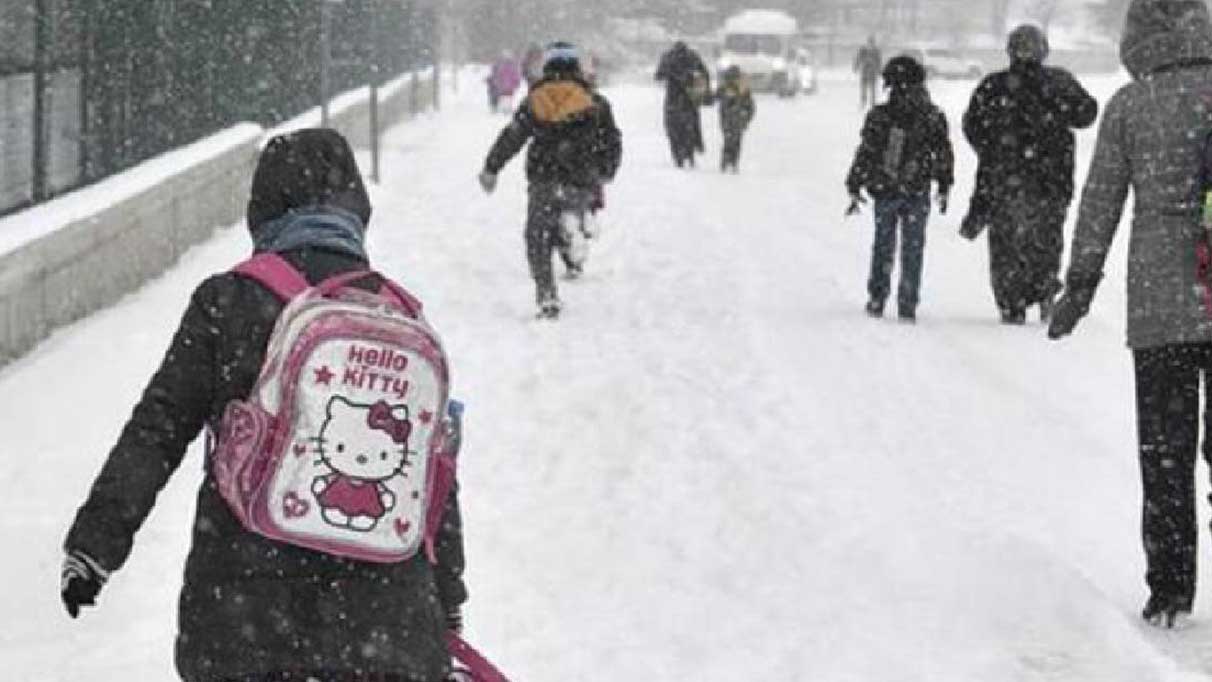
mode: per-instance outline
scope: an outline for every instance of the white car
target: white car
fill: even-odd
[[[963,78],[978,79],[984,74],[984,68],[980,62],[966,57],[960,52],[954,49],[934,47],[913,48],[904,52],[916,59],[922,64],[929,78]]]
[[[798,25],[794,17],[783,12],[767,10],[748,10],[729,17],[721,31],[722,40],[721,49],[716,65],[717,74],[735,65],[745,74],[753,90],[777,93],[780,97],[792,97],[800,93],[805,83],[796,54],[796,42],[798,34]]]

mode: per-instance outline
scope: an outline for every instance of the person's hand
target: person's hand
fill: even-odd
[[[495,190],[497,183],[497,175],[485,170],[480,173],[478,177],[479,183],[485,193],[492,194]]]
[[[946,215],[949,207],[949,192],[941,189],[937,196],[937,203],[939,207],[939,211],[941,215]]]
[[[1100,276],[1086,279],[1075,284],[1072,280],[1067,284],[1064,292],[1053,308],[1047,333],[1049,338],[1053,340],[1058,340],[1072,333],[1079,321],[1087,314],[1095,292]]]
[[[65,557],[61,574],[61,597],[68,614],[73,619],[78,617],[81,606],[95,606],[97,596],[108,579],[109,572],[92,557],[80,550],[74,550]]]
[[[851,192],[849,196],[851,201],[845,213],[847,217],[853,216],[861,213],[861,207],[866,204],[866,199],[862,196],[860,192]]]

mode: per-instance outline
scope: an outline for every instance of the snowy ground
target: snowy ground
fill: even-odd
[[[762,98],[740,177],[715,173],[716,125],[707,117],[711,155],[696,173],[671,168],[660,125],[660,93],[644,84],[611,89],[627,149],[623,174],[609,190],[608,224],[583,281],[562,286],[567,316],[557,324],[534,322],[521,238],[524,203],[521,162],[510,167],[495,197],[482,197],[473,179],[503,117],[488,116],[474,80],[444,113],[395,130],[387,138],[384,183],[377,189],[372,248],[379,265],[419,292],[453,353],[457,394],[469,404],[463,475],[470,573],[469,633],[518,681],[850,681],[1186,680],[1212,677],[1212,604],[1201,594],[1194,628],[1169,634],[1142,629],[1136,614],[1144,599],[1129,355],[1123,346],[1122,239],[1105,288],[1075,339],[1049,344],[1039,326],[1008,330],[997,325],[987,283],[985,249],[956,237],[975,161],[962,143],[954,214],[931,220],[921,323],[872,322],[862,315],[870,217],[844,221],[842,178],[858,135],[857,87],[829,81],[819,96],[789,102]],[[177,268],[113,308],[58,333],[26,358],[0,371],[0,427],[12,455],[38,458],[0,472],[0,486],[16,493],[0,523],[3,678],[23,681],[170,680],[175,601],[202,458],[193,451],[139,537],[133,558],[102,595],[102,606],[72,623],[58,605],[59,544],[71,516],[164,348],[194,284],[245,254],[247,235],[232,228],[191,252]],[[971,84],[954,83],[935,92],[956,123]],[[1103,100],[1118,81],[1095,81]],[[1082,135],[1083,168],[1094,133]]]

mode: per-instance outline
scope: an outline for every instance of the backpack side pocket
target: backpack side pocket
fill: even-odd
[[[250,507],[254,493],[264,475],[264,464],[257,468],[258,455],[268,448],[271,429],[271,416],[251,403],[237,400],[230,403],[225,409],[218,433],[213,459],[213,471],[219,491],[245,528],[250,528]]]

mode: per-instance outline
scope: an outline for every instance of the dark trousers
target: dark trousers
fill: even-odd
[[[685,163],[693,164],[696,153],[704,151],[700,113],[696,104],[687,99],[665,104],[665,126],[672,156],[676,164],[680,167]]]
[[[728,167],[739,168],[739,162],[741,154],[743,130],[729,130],[725,129],[723,137],[723,147],[721,163],[721,167]]]
[[[1000,311],[1018,313],[1055,295],[1062,288],[1058,276],[1062,259],[1064,239],[1063,230],[1068,208],[1068,201],[1023,195],[1009,200],[995,208],[989,234],[991,284],[996,304]]]
[[[1207,392],[1209,373],[1212,369],[1212,344],[1188,344],[1138,350],[1134,353],[1136,381],[1139,453],[1143,489],[1142,536],[1147,562],[1146,581],[1153,594],[1192,603],[1195,595],[1197,534],[1195,469],[1200,438],[1200,401],[1201,379]],[[1208,429],[1212,426],[1209,412],[1205,410],[1204,458],[1212,463],[1212,451],[1207,440]]]
[[[901,239],[900,260],[900,281],[898,293],[898,303],[902,309],[913,311],[918,304],[924,257],[925,231],[931,206],[928,193],[906,197],[877,199],[875,203],[875,234],[868,285],[868,292],[871,299],[882,303],[889,297],[891,276],[895,260],[899,230]]]
[[[562,220],[565,214],[570,214],[574,220],[583,221],[592,199],[592,190],[551,183],[531,183],[529,191],[528,219],[525,231],[526,252],[531,275],[536,284],[536,300],[540,303],[547,299],[558,297],[552,262],[553,252],[557,250],[567,266],[574,266],[570,251],[571,243],[563,231]]]

